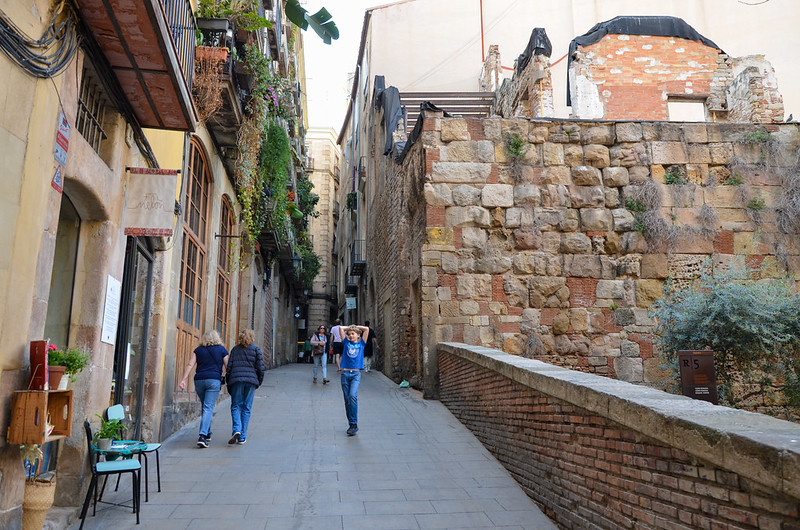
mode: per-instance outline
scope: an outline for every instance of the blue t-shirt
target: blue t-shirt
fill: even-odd
[[[213,345],[211,346],[200,346],[194,350],[197,365],[194,380],[220,379],[222,367],[224,363],[224,357],[228,356],[228,352],[223,345]]]
[[[343,345],[343,352],[340,364],[342,369],[364,369],[364,352],[365,342],[360,337],[357,342],[353,343],[346,338],[342,341]]]

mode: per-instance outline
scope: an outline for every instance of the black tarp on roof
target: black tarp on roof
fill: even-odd
[[[596,43],[608,34],[631,35],[644,35],[674,37],[701,42],[705,45],[723,52],[715,43],[703,36],[681,18],[668,16],[620,16],[597,24],[583,35],[575,38],[569,44],[567,71],[569,73],[574,53],[578,46],[586,46]],[[571,106],[571,98],[568,73],[567,78],[567,106]]]
[[[522,54],[518,57],[516,67],[516,74],[518,75],[522,72],[529,62],[532,56],[537,55],[543,55],[550,57],[552,53],[552,46],[544,28],[534,28],[526,48]]]

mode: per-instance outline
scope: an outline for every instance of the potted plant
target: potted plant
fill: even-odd
[[[53,505],[56,482],[55,477],[55,472],[48,472],[40,473],[40,467],[43,462],[43,455],[40,444],[20,445],[21,455],[26,477],[23,507],[23,530],[40,530],[43,526],[48,510]]]
[[[95,415],[101,420],[100,428],[94,435],[93,440],[98,450],[106,451],[110,448],[112,440],[120,437],[123,431],[124,427],[119,419],[104,419],[100,414]]]
[[[347,193],[346,200],[346,208],[354,212],[357,208],[357,191],[352,191]]]
[[[76,375],[84,369],[88,364],[89,360],[89,356],[84,348],[70,347],[61,350],[54,344],[49,344],[48,363],[50,371],[50,384],[51,388],[66,389],[67,381],[76,381]],[[60,381],[54,380],[54,372],[52,369],[56,367],[63,367],[62,374],[66,374],[69,378],[68,380],[58,376],[57,377]]]

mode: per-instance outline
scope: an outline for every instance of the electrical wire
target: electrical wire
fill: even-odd
[[[28,37],[8,18],[6,14],[0,11],[0,47],[6,55],[22,69],[34,77],[43,78],[51,78],[57,75],[67,67],[76,55],[79,44],[79,39],[77,29],[77,16],[72,6],[62,0],[55,9],[50,23],[41,37],[37,40],[33,40]]]

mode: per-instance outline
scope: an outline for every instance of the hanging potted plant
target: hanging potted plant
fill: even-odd
[[[107,451],[110,447],[113,439],[121,437],[124,427],[119,419],[104,419],[100,414],[95,415],[101,420],[100,428],[95,434],[93,440],[98,450]]]
[[[48,510],[53,505],[56,482],[54,472],[40,472],[40,468],[43,464],[43,454],[40,445],[36,444],[20,445],[22,462],[25,469],[26,479],[23,506],[23,530],[41,530],[44,524]]]
[[[68,347],[60,351],[55,344],[49,344],[48,365],[51,390],[57,388],[63,390],[67,388],[68,381],[76,381],[76,375],[82,371],[88,364],[89,360],[89,356],[85,348],[73,347]],[[61,376],[67,375],[68,379]]]

